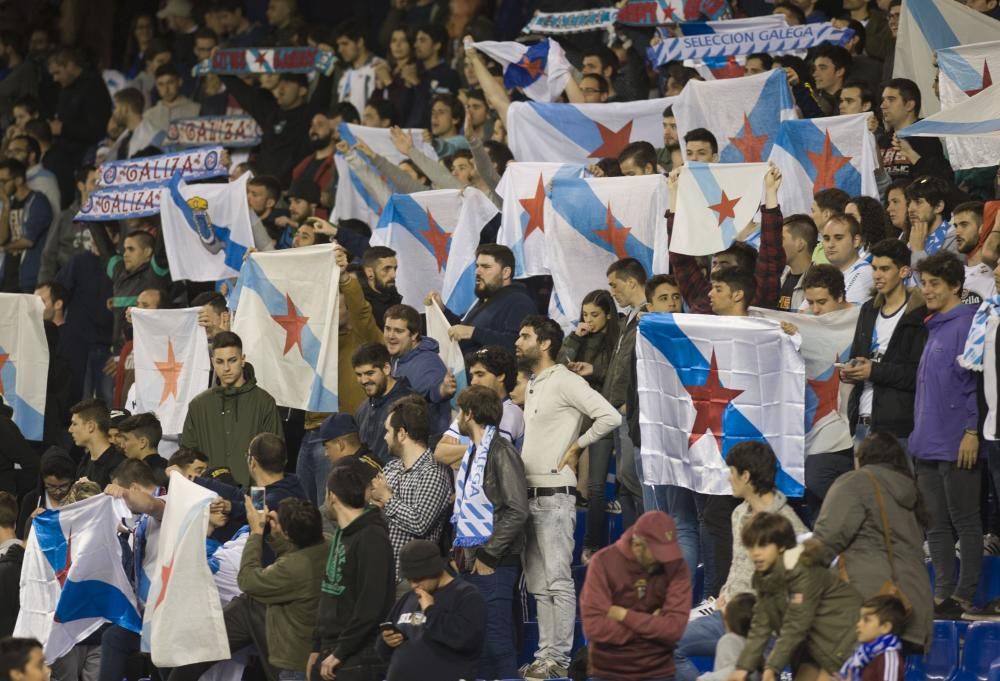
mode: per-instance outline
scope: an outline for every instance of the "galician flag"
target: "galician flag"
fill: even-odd
[[[334,412],[338,407],[338,357],[339,269],[335,262],[335,244],[322,244],[302,248],[252,253],[242,271],[230,305],[235,307],[234,331],[243,339],[247,359],[253,364],[259,385],[272,395],[279,405],[311,411]]]
[[[13,408],[13,420],[27,440],[41,441],[43,437],[46,402],[49,355],[43,320],[43,305],[40,298],[32,294],[0,293],[0,396],[5,404]]]
[[[617,260],[628,257],[637,258],[648,274],[667,271],[665,214],[668,204],[668,193],[665,176],[660,175],[582,179],[556,176],[553,180],[546,224],[550,226],[546,241],[546,251],[554,285],[554,293],[563,312],[572,320],[578,316],[583,299],[591,290],[607,288],[606,268]]]
[[[726,456],[733,446],[746,440],[769,443],[778,460],[777,487],[788,496],[801,496],[804,492],[804,450],[805,366],[793,340],[773,322],[745,317],[721,317],[713,315],[652,313],[641,318],[636,347],[643,471],[646,484],[673,484],[706,494],[731,495]]]
[[[937,52],[939,72],[939,87],[942,109],[946,112],[992,86],[992,72],[1000,73],[1000,41],[942,49]],[[943,140],[947,147],[949,162],[956,170],[993,166],[1000,157],[1000,140],[981,138],[946,136]]]
[[[230,659],[230,651],[219,593],[205,554],[205,542],[211,503],[217,498],[216,494],[190,481],[176,471],[171,473],[168,497],[158,535],[159,543],[155,569],[143,620],[143,638],[148,641],[153,663],[161,668],[172,668],[195,663]]]
[[[616,157],[630,142],[647,141],[658,147],[662,145],[662,113],[675,99],[673,97],[622,103],[589,103],[578,104],[535,102],[512,102],[507,117],[509,144],[515,160],[571,163],[585,165],[607,157]]]
[[[906,127],[897,133],[897,137],[926,136],[949,138],[1000,138],[1000,84],[990,87],[964,101]]]
[[[753,219],[759,208],[764,190],[764,178],[768,171],[767,163],[710,164],[690,162],[682,167],[679,175],[677,204],[670,249],[674,252],[697,256],[713,254],[729,247],[736,237]]]
[[[452,235],[445,267],[441,291],[442,298],[448,308],[455,314],[463,317],[476,300],[475,292],[476,250],[480,242],[481,232],[485,226],[498,216],[499,212],[495,205],[479,190],[473,187],[468,187],[461,191],[461,205],[456,227]]]
[[[673,108],[676,118],[679,138],[683,139],[691,129],[706,128],[715,136],[719,149],[719,160],[724,163],[741,162],[749,163],[766,161],[777,138],[781,121],[797,118],[785,71],[778,69],[755,75],[732,79],[709,81],[690,81],[677,98]]]
[[[451,339],[448,334],[450,324],[447,318],[438,305],[432,304],[424,306],[426,321],[427,336],[437,341],[439,346],[439,355],[450,373],[455,376],[457,385],[456,397],[467,385],[467,378],[464,357],[458,342]]]
[[[178,434],[182,432],[188,403],[208,386],[211,370],[208,339],[204,328],[198,325],[199,308],[148,310],[134,308],[132,312],[135,368],[135,392],[137,412],[155,412],[165,434]]]
[[[498,243],[510,247],[515,256],[516,266],[514,276],[518,278],[549,274],[545,250],[545,222],[548,188],[554,176],[580,178],[589,176],[583,165],[548,162],[529,162],[513,161],[508,163],[495,191],[503,199],[501,225],[497,239]]]
[[[841,451],[852,448],[853,442],[847,412],[849,397],[854,385],[840,382],[839,371],[834,365],[849,360],[860,307],[855,305],[848,309],[815,316],[810,314],[782,312],[752,307],[751,314],[778,322],[788,322],[796,326],[801,337],[800,352],[805,365],[805,450],[807,455]]]
[[[187,184],[178,174],[161,190],[160,211],[164,240],[173,278],[177,280],[214,281],[238,276],[248,249],[254,245],[245,188],[250,176],[246,173],[237,181],[226,184]]]
[[[874,172],[877,166],[875,138],[866,126],[871,113],[862,113],[801,120],[782,121],[776,144],[772,147],[770,159],[782,172],[782,183],[779,189],[779,202],[785,214],[810,213],[814,194],[824,189],[839,188],[852,197],[860,195],[878,198],[879,194]]]
[[[122,564],[122,552],[117,533],[122,517],[132,516],[123,501],[101,494],[60,508],[46,511],[35,517],[27,540],[20,580],[20,608],[13,636],[35,638],[43,644],[46,661],[51,663],[68,653],[73,647],[109,622],[136,633],[140,632],[141,622],[135,596]],[[204,556],[204,534],[201,548]]]
[[[490,41],[474,42],[472,46],[500,64],[504,71],[504,86],[509,89],[519,88],[532,100],[545,102],[556,101],[562,94],[570,77],[570,65],[561,46],[552,38],[546,38],[530,46],[515,41]]]
[[[405,303],[419,309],[428,293],[432,291],[442,291],[445,269],[462,206],[461,189],[427,190],[413,194],[396,194],[392,195],[370,240],[370,244],[388,246],[401,255],[396,285]]]

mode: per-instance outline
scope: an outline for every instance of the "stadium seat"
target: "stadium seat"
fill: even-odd
[[[987,681],[1000,681],[1000,660],[997,660],[990,665],[987,676]]]
[[[925,657],[924,664],[924,678],[928,681],[949,681],[954,675],[958,668],[959,656],[959,639],[957,627],[953,621],[935,621],[931,646]]]
[[[974,599],[974,603],[978,606],[982,606],[1000,597],[1000,556],[984,556],[981,568],[979,584]]]
[[[990,666],[1000,655],[1000,623],[992,622],[975,622],[968,628],[963,649],[961,667],[954,677],[954,681],[985,681],[989,673]]]
[[[924,660],[922,656],[916,655],[911,655],[906,657],[905,676],[905,681],[924,681],[925,677],[924,666]]]

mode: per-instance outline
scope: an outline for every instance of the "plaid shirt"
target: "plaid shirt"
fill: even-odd
[[[782,233],[783,217],[779,206],[772,209],[761,206],[760,246],[755,267],[756,293],[751,303],[759,307],[775,309],[777,305],[781,289],[781,275],[785,266],[785,255],[782,243]],[[703,273],[695,257],[669,251],[670,270],[676,278],[683,298],[691,313],[712,314],[712,309],[709,301],[710,281]],[[668,236],[672,235],[674,212],[667,212]]]
[[[395,458],[384,467],[383,472],[389,487],[393,493],[383,510],[388,526],[388,531],[396,565],[397,579],[399,555],[402,548],[412,539],[425,539],[436,543],[441,536],[445,511],[449,511],[453,486],[450,469],[434,461],[431,451],[427,450],[417,460],[409,470],[405,469],[401,460]]]

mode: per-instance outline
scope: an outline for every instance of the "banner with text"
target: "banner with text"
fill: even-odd
[[[823,23],[775,28],[767,27],[742,31],[710,33],[697,35],[688,35],[665,40],[647,49],[647,57],[653,66],[659,66],[670,62],[687,59],[703,59],[713,57],[759,53],[773,53],[807,49],[827,42],[843,46],[854,34],[850,29],[840,29],[827,22]]]
[[[186,181],[226,176],[229,171],[222,165],[222,146],[212,146],[193,150],[105,163],[100,166],[98,176],[98,186],[105,187],[168,182],[178,171]]]
[[[187,146],[218,145],[235,148],[252,147],[260,144],[262,137],[262,131],[259,125],[252,117],[244,115],[234,116],[213,116],[179,119],[171,123],[167,131],[167,141],[174,146]]]

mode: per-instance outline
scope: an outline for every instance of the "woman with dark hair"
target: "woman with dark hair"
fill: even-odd
[[[889,582],[894,583],[912,607],[906,626],[900,637],[907,653],[926,650],[931,630],[934,605],[924,557],[923,543],[926,512],[904,449],[893,435],[879,431],[868,436],[857,449],[857,470],[842,475],[829,490],[815,524],[813,538],[820,544],[827,561],[839,556],[836,568],[843,579],[851,584],[867,599],[880,593]]]
[[[133,16],[130,26],[124,54],[121,65],[127,80],[135,79],[144,68],[146,53],[156,35],[156,19],[150,14],[141,13]]]
[[[857,220],[861,227],[862,249],[863,254],[867,254],[870,246],[890,236],[891,225],[885,210],[879,200],[868,196],[857,196],[850,199],[846,205],[844,212]]]
[[[899,179],[890,184],[885,192],[885,211],[893,232],[886,234],[893,238],[901,238],[908,243],[909,235],[909,222],[905,192],[910,183],[909,179]]]
[[[382,100],[391,104],[398,116],[410,110],[413,98],[413,88],[419,84],[419,77],[413,51],[413,37],[405,27],[398,27],[391,31],[388,44],[388,55],[386,61],[376,65],[375,70],[376,87],[368,101]]]

